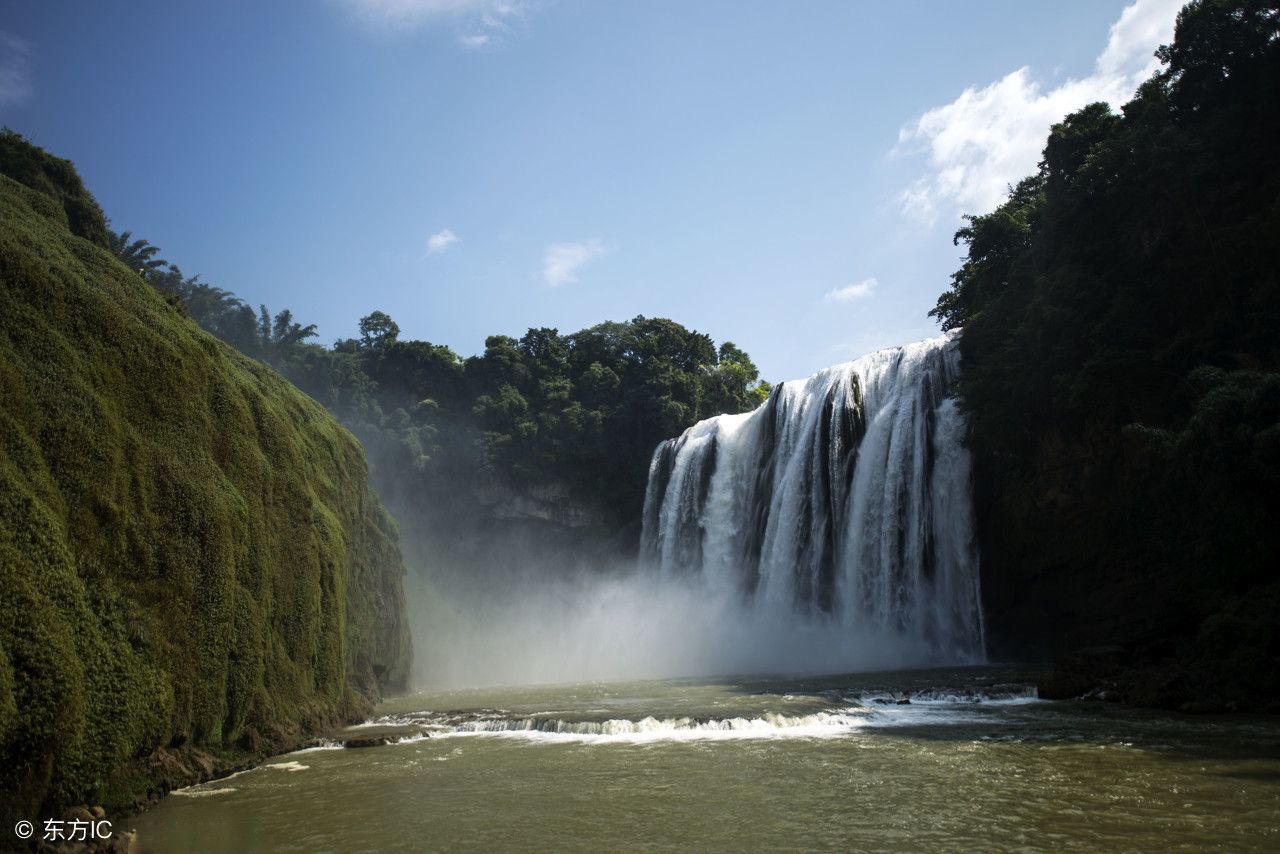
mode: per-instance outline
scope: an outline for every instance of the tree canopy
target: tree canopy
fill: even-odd
[[[996,211],[971,217],[955,236],[968,253],[932,312],[946,328],[962,327],[962,388],[990,521],[983,563],[1020,580],[1024,590],[1060,591],[1068,603],[1045,601],[1038,612],[1093,612],[1134,609],[1133,596],[1115,594],[1126,584],[1144,584],[1160,593],[1156,601],[1185,603],[1151,615],[1144,633],[1177,633],[1207,649],[1196,628],[1238,611],[1238,596],[1278,604],[1275,558],[1280,549],[1274,520],[1280,516],[1280,149],[1280,9],[1255,0],[1196,0],[1178,14],[1175,42],[1157,51],[1164,65],[1117,114],[1105,104],[1091,104],[1052,126],[1037,173],[1020,182]],[[1064,622],[1081,626],[1083,617],[1063,615]],[[1219,662],[1206,669],[1227,673],[1231,668]],[[1086,606],[1086,591],[1101,591]]]

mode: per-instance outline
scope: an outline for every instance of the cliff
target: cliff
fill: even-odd
[[[0,507],[0,787],[5,825],[85,801],[118,809],[216,765],[296,743],[315,729],[360,715],[380,692],[402,686],[410,664],[397,528],[370,489],[361,447],[324,409],[266,368],[205,333],[105,249],[106,222],[72,167],[7,132],[0,136]]]
[[[1196,0],[1179,13],[1175,42],[1156,52],[1165,65],[1118,114],[1105,104],[1089,105],[1052,127],[1038,173],[1020,182],[996,211],[972,218],[957,235],[968,255],[934,312],[949,327],[963,327],[961,387],[972,430],[989,653],[998,659],[1056,657],[1063,668],[1043,693],[1067,697],[1090,691],[1140,704],[1191,710],[1236,709],[1280,710],[1280,527],[1280,147],[1280,14],[1272,4],[1235,0]]]

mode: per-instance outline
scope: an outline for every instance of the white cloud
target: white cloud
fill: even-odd
[[[446,229],[431,235],[427,239],[427,250],[428,254],[433,254],[445,251],[450,246],[461,239],[450,229]]]
[[[822,299],[826,302],[850,302],[870,297],[873,293],[878,283],[875,278],[867,278],[867,279],[828,291]]]
[[[30,97],[33,91],[28,60],[30,49],[26,42],[14,36],[0,31],[0,109],[20,103]]]
[[[1137,86],[1159,67],[1153,55],[1155,48],[1171,40],[1177,12],[1185,0],[1134,0],[1111,27],[1107,45],[1097,59],[1093,73],[1046,90],[1025,66],[982,88],[968,87],[954,102],[929,110],[900,132],[895,153],[918,151],[927,153],[930,170],[898,195],[903,212],[930,224],[941,214],[951,216],[961,211],[976,213],[989,211],[1002,201],[1009,186],[1035,171],[1050,125],[1091,102],[1105,101],[1117,106],[1128,100]]]
[[[459,44],[466,48],[475,49],[491,45],[501,40],[502,36],[512,32],[514,24],[523,19],[536,8],[537,0],[337,0],[369,24],[400,30],[408,30],[435,23],[450,23],[464,30],[458,37]]]
[[[1106,77],[1120,75],[1136,78],[1135,85],[1150,75],[1160,66],[1153,54],[1157,46],[1171,41],[1177,13],[1184,4],[1181,0],[1138,0],[1123,10],[1119,19],[1111,26],[1107,47],[1097,60],[1095,74]]]
[[[542,276],[546,284],[551,287],[557,287],[564,284],[576,282],[578,272],[585,266],[610,251],[598,238],[585,241],[568,243],[554,244],[547,247],[544,255]]]

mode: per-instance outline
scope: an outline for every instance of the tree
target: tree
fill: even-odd
[[[161,250],[144,239],[132,239],[132,232],[127,230],[121,233],[108,229],[108,248],[128,267],[149,280],[153,274],[168,266],[168,262],[155,256]]]
[[[366,350],[375,350],[397,341],[400,329],[390,316],[380,311],[374,311],[359,320],[360,348]]]
[[[317,328],[315,324],[303,325],[293,321],[291,310],[285,309],[276,314],[273,318],[265,305],[261,305],[258,323],[258,342],[259,358],[277,367],[282,366],[292,358],[299,346],[307,339],[317,335]]]
[[[1089,105],[1052,126],[1037,173],[1021,181],[995,211],[971,216],[955,236],[968,252],[932,313],[948,329],[962,327],[960,388],[974,452],[977,513],[991,547],[984,546],[984,575],[999,582],[987,588],[1001,608],[987,611],[989,640],[1007,632],[1009,646],[1132,642],[1189,664],[1164,691],[1166,698],[1275,696],[1280,687],[1264,635],[1275,638],[1280,589],[1275,570],[1280,512],[1280,269],[1280,207],[1280,10],[1273,1],[1195,0],[1179,13],[1175,41],[1157,52],[1167,66],[1142,85],[1118,115],[1104,104]],[[1025,614],[1036,614],[1044,628],[1027,629]]]

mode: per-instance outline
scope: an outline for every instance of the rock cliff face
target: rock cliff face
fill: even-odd
[[[369,488],[362,448],[325,410],[269,370],[202,332],[106,250],[103,215],[71,167],[7,132],[0,139],[0,630],[0,808],[6,823],[86,802],[121,808],[191,775],[161,773],[173,752],[196,751],[226,761],[295,743],[310,731],[360,714],[379,693],[403,684],[410,664],[397,528]]]
[[[995,455],[980,455],[975,476],[988,654],[992,660],[1054,661],[1057,671],[1039,687],[1044,698],[1089,697],[1192,712],[1280,711],[1280,676],[1275,665],[1280,636],[1275,627],[1280,608],[1280,581],[1266,563],[1274,554],[1266,519],[1275,519],[1275,492],[1260,493],[1246,477],[1228,472],[1221,490],[1206,477],[1194,481],[1132,439],[1116,433],[1068,443],[1055,436],[1043,436],[1031,468],[1013,469]],[[1266,401],[1272,422],[1280,412],[1280,380],[1277,376],[1249,396]],[[1247,419],[1230,417],[1230,430],[1251,445]],[[1269,455],[1275,459],[1275,429],[1271,429]],[[1266,480],[1265,465],[1256,468],[1257,480]]]
[[[477,500],[484,513],[491,517],[494,524],[513,523],[541,523],[558,528],[574,530],[605,526],[608,522],[601,509],[592,507],[574,498],[566,485],[554,482],[520,489],[498,484],[487,485],[478,490]]]
[[[982,584],[989,656],[996,660],[1047,660],[1082,647],[1120,643],[1145,635],[1144,628],[1164,605],[1162,592],[1125,554],[1125,539],[1142,539],[1149,533],[1140,529],[1119,530],[1107,515],[1116,506],[1106,499],[1125,477],[1125,461],[1117,441],[1110,447],[1087,447],[1048,435],[1041,437],[1033,468],[1013,470],[995,455],[979,455],[975,472],[975,500],[982,565]]]

